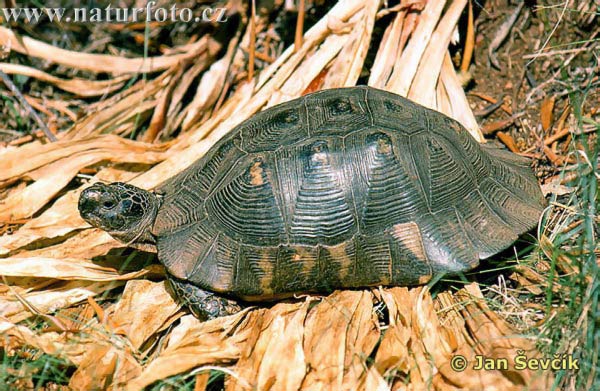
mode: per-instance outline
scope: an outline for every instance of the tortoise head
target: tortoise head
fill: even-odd
[[[78,208],[82,218],[91,225],[106,231],[115,238],[125,243],[139,243],[152,241],[150,230],[155,220],[160,202],[157,196],[150,192],[126,183],[115,182],[110,184],[97,183],[86,189],[81,193],[78,204]]]

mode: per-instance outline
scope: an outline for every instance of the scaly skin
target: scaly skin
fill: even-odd
[[[170,277],[167,280],[171,289],[173,290],[174,296],[178,299],[180,303],[188,307],[195,316],[203,320],[208,320],[237,313],[243,308],[236,302],[197,287],[190,283]]]

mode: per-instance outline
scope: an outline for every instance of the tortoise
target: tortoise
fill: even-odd
[[[201,158],[151,192],[123,183],[95,184],[80,193],[79,214],[93,226],[109,232],[115,239],[139,247],[156,247],[160,262],[165,265],[172,293],[200,318],[209,319],[239,311],[239,302],[274,301],[302,293],[377,286],[407,286],[424,284],[437,275],[461,273],[478,266],[478,262],[503,250],[536,225],[546,202],[526,159],[493,145],[479,144],[457,121],[392,93],[362,86],[319,91],[266,109],[243,122],[217,143]]]

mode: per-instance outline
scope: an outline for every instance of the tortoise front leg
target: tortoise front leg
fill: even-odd
[[[215,293],[204,290],[188,282],[168,276],[167,280],[173,292],[176,299],[182,304],[187,306],[196,317],[202,320],[208,320],[223,316],[234,314],[241,310],[241,306],[235,301],[219,296]]]

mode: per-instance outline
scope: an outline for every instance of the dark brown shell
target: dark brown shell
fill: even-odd
[[[544,206],[544,198],[526,160],[509,152],[477,143],[460,124],[442,114],[425,108],[397,95],[368,87],[356,87],[321,91],[270,108],[245,121],[220,141],[202,158],[167,183],[159,190],[164,196],[153,230],[158,239],[159,258],[173,275],[203,288],[251,300],[284,296],[294,293],[376,285],[410,285],[424,283],[435,273],[464,271],[477,266],[479,261],[508,247],[518,236],[534,227]]]

